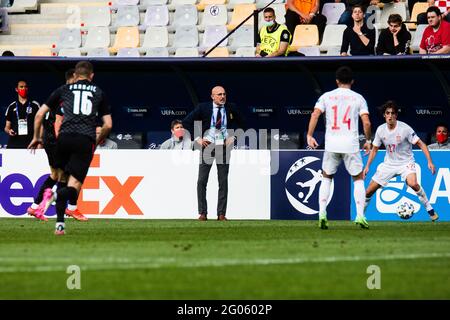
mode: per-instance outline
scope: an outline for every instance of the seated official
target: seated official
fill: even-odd
[[[292,41],[292,37],[286,26],[281,24],[278,24],[275,19],[276,19],[275,12],[273,8],[268,7],[263,11],[264,19],[264,25],[261,29],[257,40],[256,57],[280,57],[287,56],[289,52],[289,45]]]
[[[169,150],[192,150],[193,146],[192,142],[190,139],[189,134],[185,131],[181,120],[174,120],[171,124],[171,131],[172,135],[170,139],[166,140],[161,146],[160,149]]]

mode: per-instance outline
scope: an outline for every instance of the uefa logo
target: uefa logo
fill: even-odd
[[[376,208],[378,212],[385,214],[395,214],[398,206],[406,201],[410,203],[414,206],[414,212],[419,212],[421,204],[417,200],[417,196],[415,192],[409,187],[407,185],[404,179],[400,175],[391,179],[387,185],[383,188],[380,188],[376,193]],[[421,170],[420,166],[416,162],[415,167],[417,178],[417,182],[421,185]]]
[[[285,180],[285,189],[286,195],[291,205],[300,213],[308,215],[313,215],[319,212],[318,198],[320,183],[322,178],[321,159],[313,156],[306,156],[296,161],[288,170]],[[330,195],[328,199],[327,204],[331,201],[334,190],[334,182],[333,180],[330,189]]]

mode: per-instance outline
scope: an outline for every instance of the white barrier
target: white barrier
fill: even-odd
[[[199,152],[184,151],[142,150],[98,150],[90,169],[82,192],[79,198],[79,209],[90,218],[173,219],[197,219],[197,206],[196,185],[198,172]],[[262,150],[234,150],[231,157],[229,177],[227,218],[232,219],[270,219],[270,152]],[[35,155],[25,150],[0,150],[0,217],[24,217],[26,211],[39,187],[36,182],[49,172],[47,160],[44,150],[38,150]],[[218,183],[216,166],[212,165],[207,192],[209,216],[216,217]]]

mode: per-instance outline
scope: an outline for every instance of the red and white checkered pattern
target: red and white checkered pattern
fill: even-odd
[[[442,13],[446,12],[449,8],[450,10],[450,0],[436,0],[435,2],[435,6],[439,8],[441,12]]]

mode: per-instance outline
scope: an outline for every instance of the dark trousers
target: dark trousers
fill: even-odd
[[[285,23],[292,36],[294,35],[295,27],[300,24],[301,24],[300,17],[297,13],[292,11],[288,9],[286,12],[285,17],[286,22]],[[323,35],[327,20],[325,16],[319,13],[317,13],[312,19],[309,24],[313,24],[317,26],[319,34],[319,38],[321,42],[321,40]]]
[[[215,147],[211,144],[209,147],[202,149],[200,155],[201,155],[197,185],[197,190],[198,210],[199,214],[208,214],[206,195],[209,174],[215,159],[218,175],[218,183],[219,185],[218,196],[217,215],[226,214],[227,205],[228,185],[229,162],[231,149],[223,147]]]

